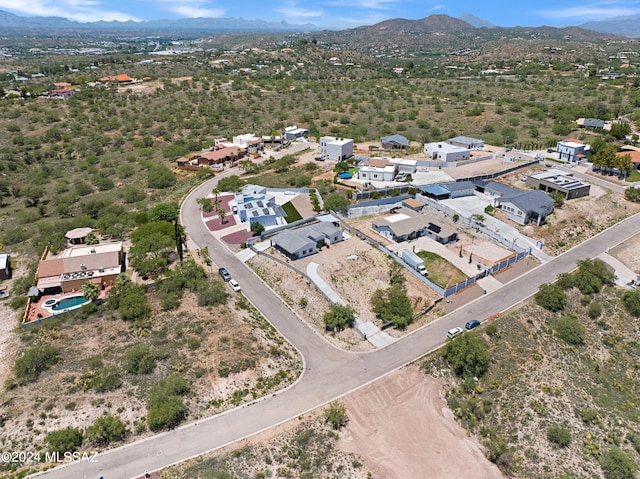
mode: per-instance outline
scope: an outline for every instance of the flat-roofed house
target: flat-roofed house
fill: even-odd
[[[549,170],[541,173],[527,176],[526,185],[549,193],[553,192],[557,192],[563,195],[568,200],[588,196],[590,192],[590,184],[577,179],[559,170]]]
[[[325,136],[327,137],[321,137],[318,150],[319,155],[327,159],[335,161],[344,161],[353,156],[353,152],[354,144],[353,139],[340,138]]]
[[[574,139],[566,139],[557,143],[556,150],[558,152],[560,160],[565,160],[569,162],[577,162],[586,161],[589,151],[589,145],[585,144],[580,140]]]
[[[439,160],[447,162],[461,161],[469,159],[471,153],[469,149],[455,146],[445,142],[433,142],[424,144],[424,153],[430,156],[434,160]]]

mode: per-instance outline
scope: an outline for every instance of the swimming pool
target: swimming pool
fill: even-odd
[[[82,296],[72,296],[63,298],[56,302],[57,303],[51,307],[52,311],[59,311],[67,309],[74,309],[79,307],[88,302],[89,301]]]

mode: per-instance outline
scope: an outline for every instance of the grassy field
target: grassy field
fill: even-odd
[[[424,263],[427,270],[429,279],[442,288],[446,288],[469,278],[464,273],[448,261],[435,253],[427,251],[421,251],[416,254],[424,260]]]

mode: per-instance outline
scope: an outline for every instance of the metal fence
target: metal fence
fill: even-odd
[[[476,283],[480,279],[496,273],[508,267],[526,257],[530,254],[531,250],[529,249],[507,259],[487,269],[475,276],[459,283],[449,288],[444,289],[442,294],[445,298]]]

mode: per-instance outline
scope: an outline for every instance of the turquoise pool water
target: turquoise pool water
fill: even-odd
[[[69,297],[63,298],[56,303],[52,308],[53,311],[58,311],[66,309],[80,306],[89,301],[81,296],[73,296]]]

